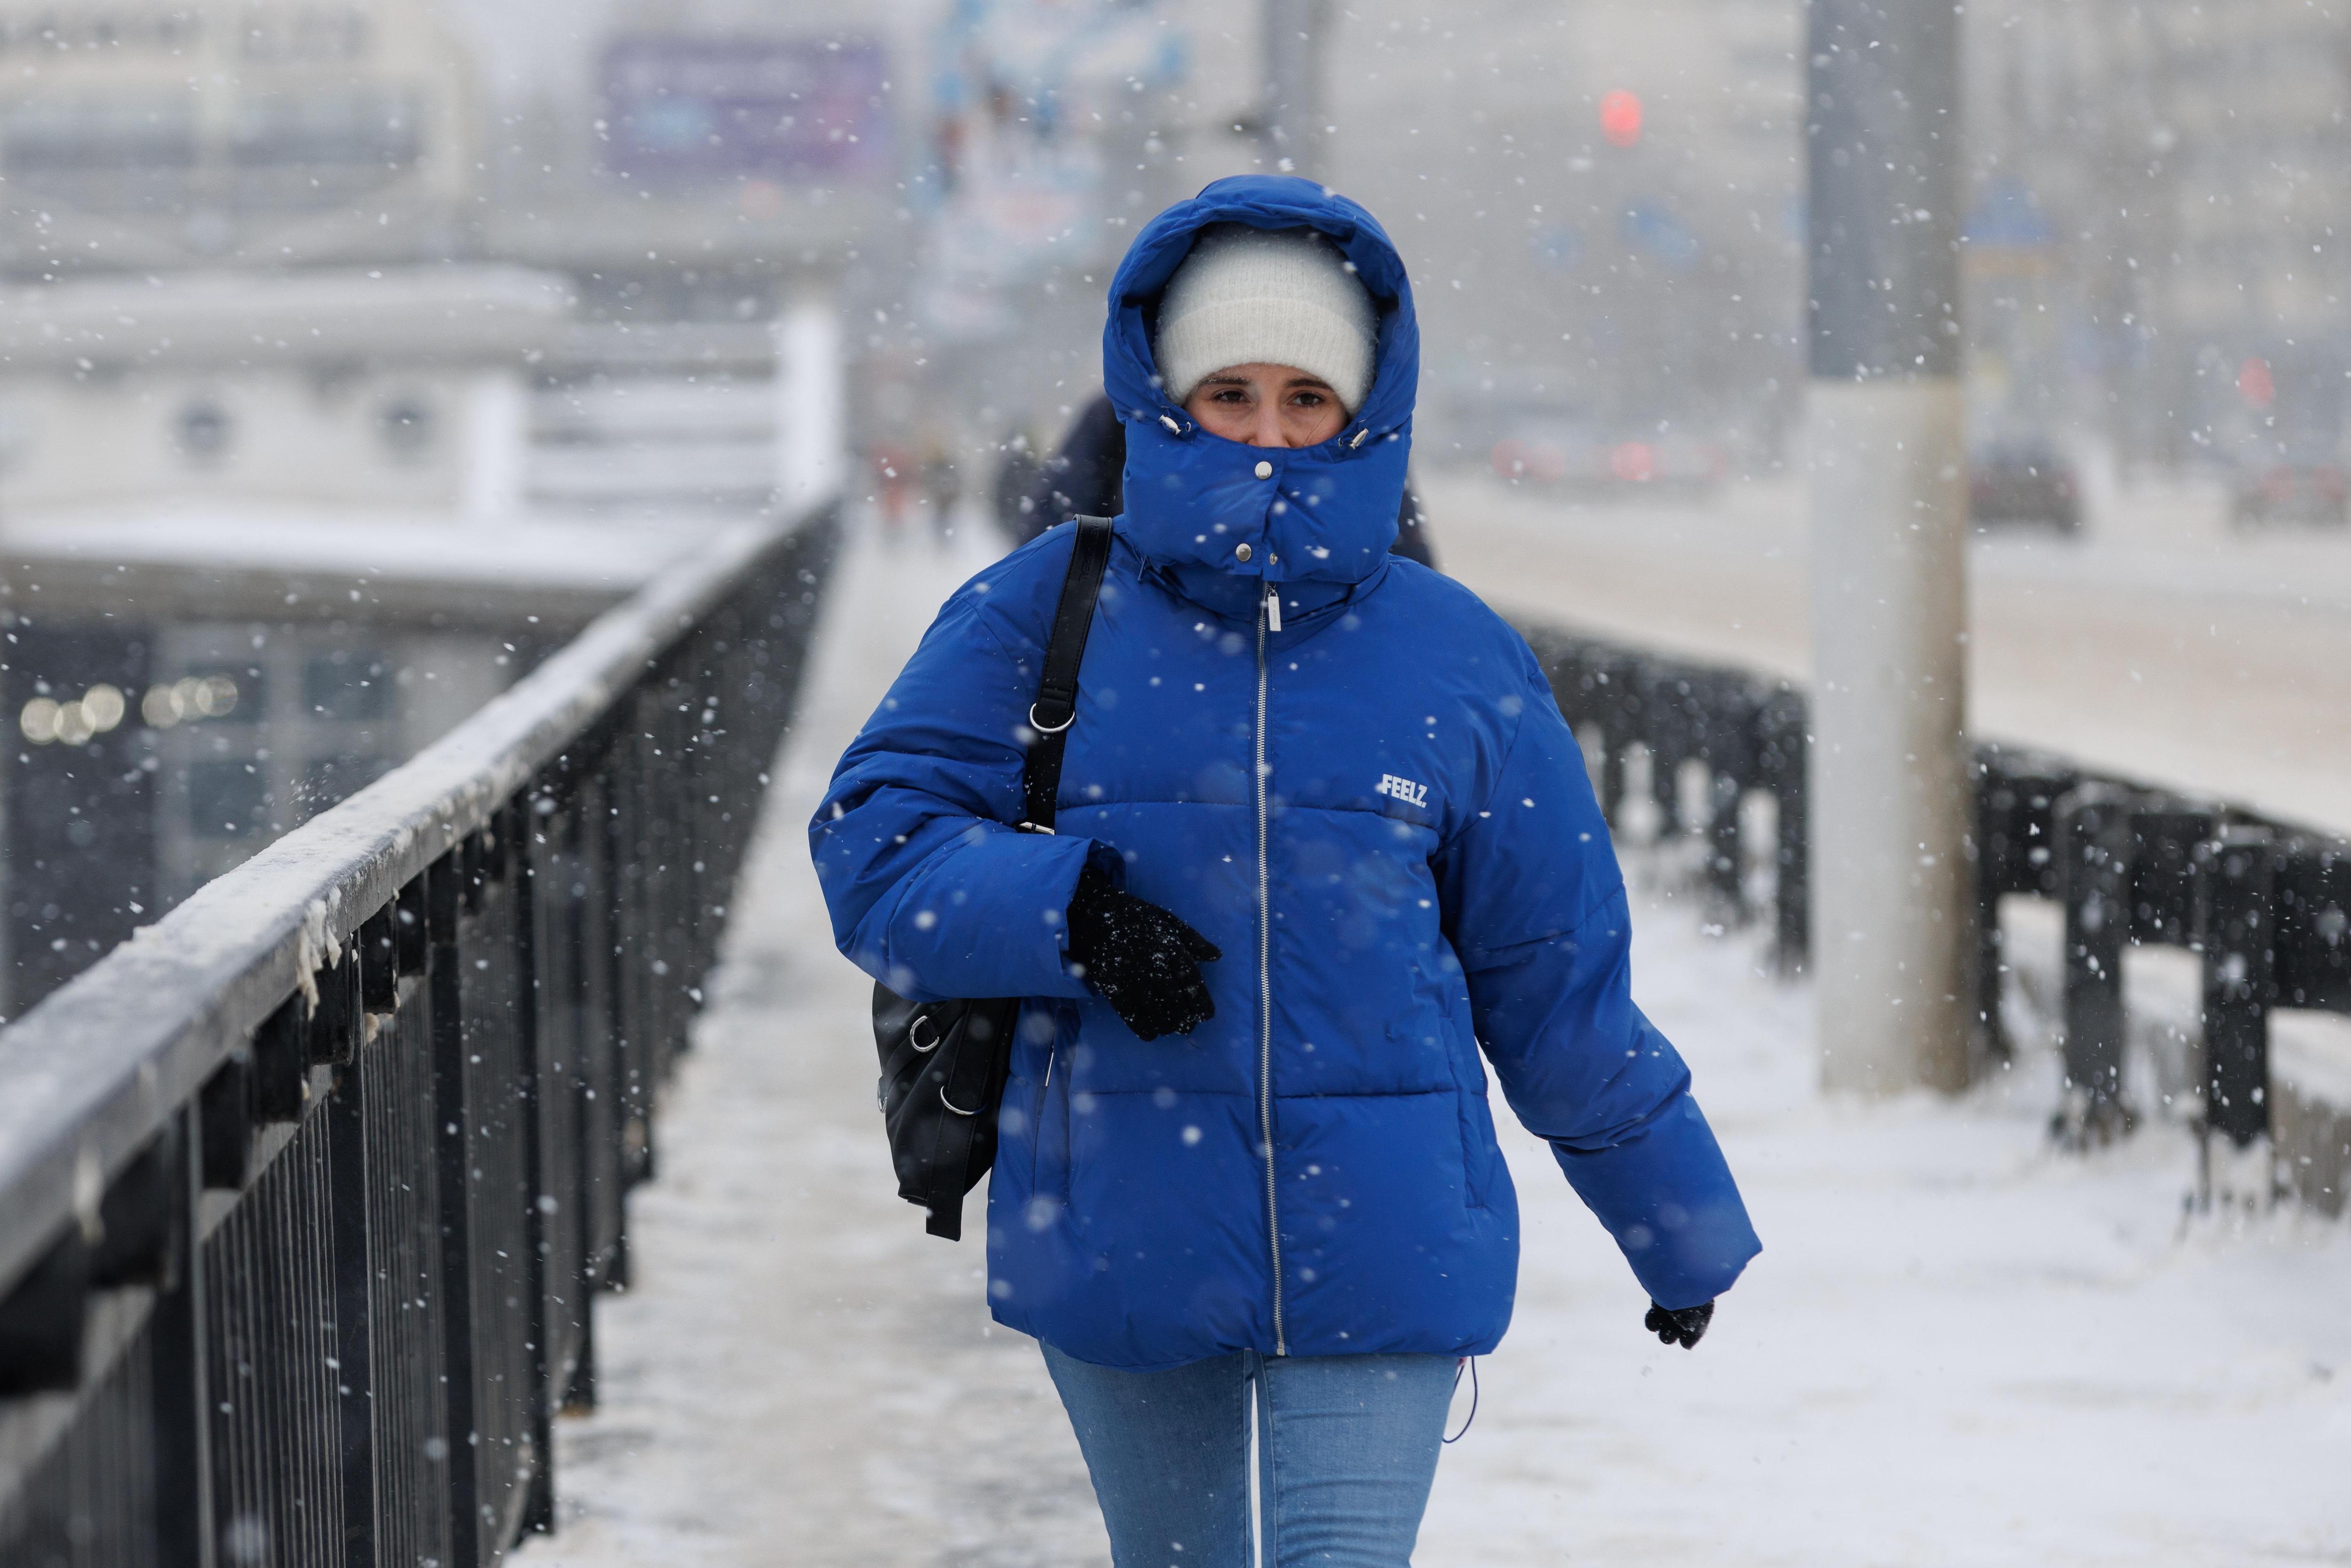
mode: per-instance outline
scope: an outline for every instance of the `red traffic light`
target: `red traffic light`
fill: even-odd
[[[1607,142],[1619,147],[1631,147],[1639,141],[1643,127],[1643,106],[1638,97],[1629,91],[1620,89],[1608,92],[1600,99],[1599,110],[1602,132]]]
[[[2241,395],[2248,404],[2256,409],[2267,409],[2275,400],[2275,385],[2272,371],[2265,361],[2257,356],[2245,360],[2241,367],[2237,380],[2237,386]]]

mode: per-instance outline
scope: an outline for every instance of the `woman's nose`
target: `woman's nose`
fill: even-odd
[[[1260,447],[1286,447],[1288,443],[1283,428],[1279,406],[1271,402],[1260,402],[1256,409],[1249,438],[1249,444]]]

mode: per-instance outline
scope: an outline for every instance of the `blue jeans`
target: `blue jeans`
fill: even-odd
[[[1407,1568],[1437,1461],[1458,1362],[1446,1354],[1384,1354],[1300,1358],[1239,1353],[1151,1374],[1082,1364],[1046,1344],[1043,1355],[1074,1428],[1108,1527],[1115,1568],[1250,1568],[1249,1416],[1251,1385],[1256,1388],[1264,1568]]]

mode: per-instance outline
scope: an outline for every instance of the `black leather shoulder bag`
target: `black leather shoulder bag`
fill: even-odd
[[[877,1090],[902,1197],[926,1209],[928,1234],[959,1239],[963,1199],[994,1164],[998,1116],[1021,998],[912,1002],[876,984],[872,1013],[882,1072]],[[1038,697],[1029,711],[1021,831],[1052,833],[1067,734],[1076,716],[1079,671],[1111,549],[1113,529],[1106,517],[1074,518],[1077,534],[1045,653]]]

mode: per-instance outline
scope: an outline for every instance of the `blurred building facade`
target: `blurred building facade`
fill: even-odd
[[[209,508],[237,503],[492,517],[510,516],[522,501],[533,360],[544,356],[571,313],[572,295],[561,277],[496,266],[413,267],[187,271],[170,276],[91,273],[0,292],[0,516]]]
[[[2294,0],[2071,0],[2055,5],[1998,0],[1969,8],[1969,133],[1980,186],[2028,193],[2050,229],[2040,299],[1989,289],[1980,311],[2050,311],[2061,319],[2036,379],[2057,385],[2065,420],[2110,440],[2126,463],[2144,468],[2258,465],[2291,454],[2335,460],[2341,449],[2351,334],[2346,332],[2345,248],[2351,233],[2351,16]]]
[[[0,265],[17,278],[237,263],[267,267],[438,257],[459,252],[479,189],[481,130],[475,86],[462,48],[431,5],[402,4],[167,5],[156,0],[9,1],[0,6],[0,171],[7,188]]]
[[[319,499],[486,514],[533,502],[590,516],[767,506],[778,489],[776,323],[797,303],[823,302],[887,212],[897,158],[882,47],[794,25],[617,21],[569,39],[589,94],[501,112],[488,101],[465,30],[428,0],[280,0],[214,5],[0,3],[0,277],[17,286],[0,375],[0,508],[10,514],[119,500],[149,483],[193,496]]]
[[[664,559],[732,517],[804,505],[837,482],[838,294],[897,172],[883,48],[799,18],[713,23],[656,9],[543,31],[548,54],[589,85],[557,107],[499,99],[475,50],[482,18],[425,0],[0,0],[0,704],[12,744],[0,756],[0,1012],[13,1016],[186,894],[435,739]]]

